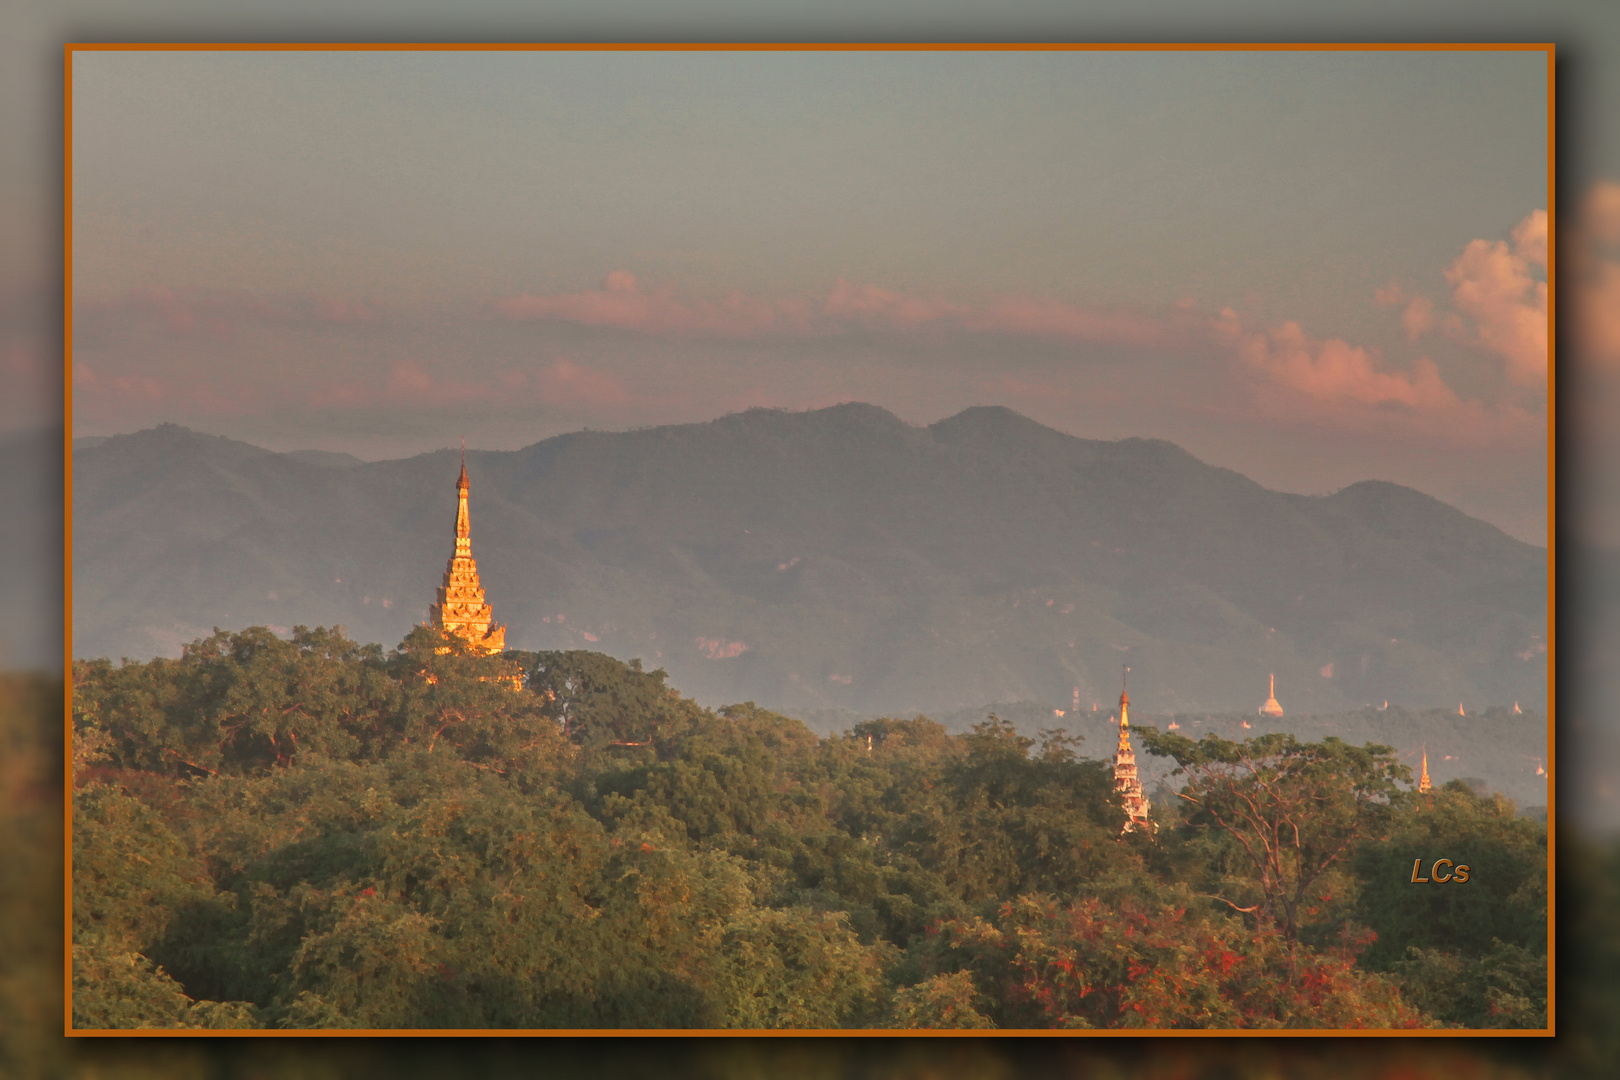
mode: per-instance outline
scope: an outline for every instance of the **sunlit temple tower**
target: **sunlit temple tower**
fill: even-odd
[[[1273,673],[1270,677],[1270,687],[1267,700],[1259,708],[1259,714],[1265,716],[1279,717],[1283,716],[1283,710],[1275,695],[1275,678]]]
[[[1128,704],[1128,691],[1122,686],[1119,723],[1120,733],[1113,769],[1116,793],[1119,797],[1126,816],[1123,832],[1133,831],[1139,827],[1151,830],[1152,826],[1148,814],[1149,804],[1143,793],[1129,735]]]
[[[465,465],[465,451],[463,443],[461,471],[457,481],[458,503],[453,554],[448,561],[442,584],[437,591],[437,602],[430,606],[429,625],[466,641],[475,649],[492,654],[504,651],[506,627],[494,625],[491,606],[486,602],[475,562],[470,552],[470,522],[468,504],[469,482]]]
[[[1427,767],[1427,763],[1426,746],[1422,753],[1420,777],[1418,785],[1418,792],[1428,794],[1432,789],[1432,782]]]

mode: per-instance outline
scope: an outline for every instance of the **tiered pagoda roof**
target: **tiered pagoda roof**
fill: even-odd
[[[506,626],[494,625],[491,605],[487,601],[470,548],[470,520],[468,504],[469,482],[465,464],[465,451],[463,446],[461,470],[457,482],[458,502],[453,553],[448,561],[442,584],[437,591],[437,602],[430,606],[429,625],[464,640],[476,649],[488,653],[499,653],[504,650]]]
[[[1149,803],[1143,792],[1137,769],[1134,752],[1130,740],[1128,710],[1129,699],[1127,689],[1122,687],[1119,721],[1119,741],[1114,761],[1113,771],[1116,791],[1126,816],[1123,832],[1130,832],[1140,828],[1153,828],[1149,819]]]

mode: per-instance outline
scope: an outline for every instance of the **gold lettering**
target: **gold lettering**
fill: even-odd
[[[1420,878],[1418,875],[1422,859],[1414,859],[1414,864],[1411,877],[1411,883],[1427,883],[1430,879],[1426,877]]]
[[[1460,864],[1456,866],[1456,871],[1452,879],[1456,883],[1466,883],[1469,879],[1469,866],[1466,864]]]
[[[1452,880],[1452,874],[1448,871],[1445,877],[1440,876],[1439,867],[1443,864],[1449,867],[1454,865],[1451,859],[1441,859],[1436,861],[1431,869],[1433,877],[1433,881],[1437,883],[1444,883]]]

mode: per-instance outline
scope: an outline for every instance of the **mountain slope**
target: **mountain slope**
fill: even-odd
[[[922,429],[878,408],[854,403],[802,414],[757,409],[706,423],[620,433],[576,432],[511,453],[469,453],[474,555],[513,648],[592,648],[668,668],[674,685],[708,703],[749,699],[781,709],[853,708],[863,712],[939,711],[999,700],[1112,701],[1125,663],[1143,710],[1160,713],[1254,707],[1272,670],[1289,711],[1326,712],[1389,699],[1412,707],[1546,701],[1546,554],[1413,490],[1371,481],[1322,498],[1276,493],[1159,440],[1091,441],[1063,435],[1000,407],[975,408]],[[166,426],[75,450],[74,626],[76,654],[150,657],[219,626],[343,623],[356,637],[393,644],[424,614],[451,548],[456,454],[335,466],[306,454],[286,455]]]

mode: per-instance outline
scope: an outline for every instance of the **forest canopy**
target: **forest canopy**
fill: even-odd
[[[287,639],[261,627],[194,641],[177,660],[76,662],[73,669],[73,1015],[76,1028],[1277,1028],[1544,1027],[1546,1015],[1547,827],[1459,781],[1420,797],[1390,749],[1270,735],[1239,743],[1139,731],[1139,749],[1174,759],[1180,790],[1153,807],[1156,830],[1125,833],[1108,766],[1074,755],[1075,737],[1053,730],[1031,740],[994,716],[956,736],[924,717],[867,720],[832,738],[750,703],[706,710],[668,686],[663,673],[587,651],[477,655],[422,627],[392,651],[352,642],[339,630],[296,628]],[[1412,885],[1412,860],[1446,857],[1473,868],[1467,885]]]

